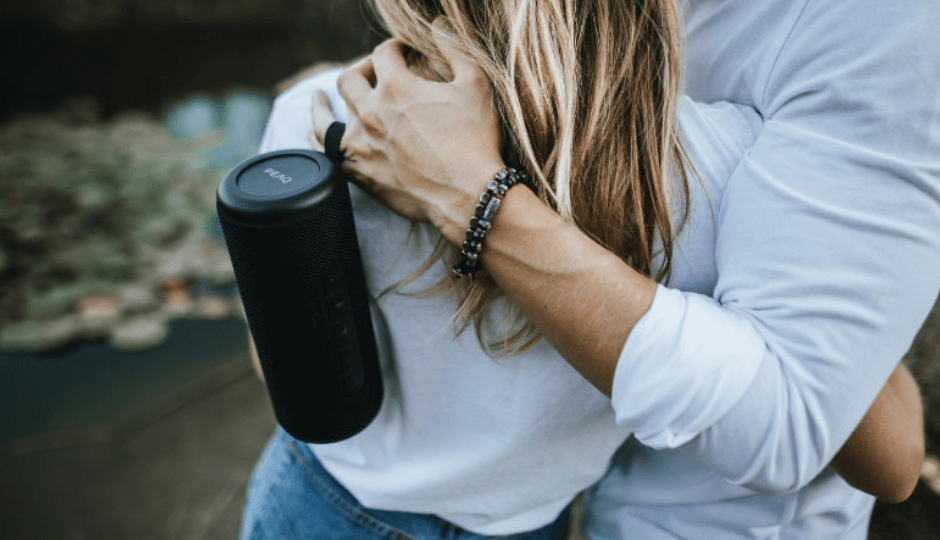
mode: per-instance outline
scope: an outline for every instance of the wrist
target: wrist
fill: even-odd
[[[463,244],[470,220],[474,215],[481,194],[486,192],[487,186],[497,172],[506,167],[502,162],[494,162],[476,166],[462,178],[458,189],[453,190],[453,196],[449,198],[447,204],[440,208],[436,215],[431,217],[432,223],[450,243],[459,247]]]
[[[511,168],[503,168],[498,171],[488,183],[486,190],[479,197],[474,209],[474,213],[469,222],[459,254],[459,259],[452,269],[456,276],[473,278],[482,267],[479,257],[502,202],[510,190],[518,183],[523,183],[527,180],[524,173]]]

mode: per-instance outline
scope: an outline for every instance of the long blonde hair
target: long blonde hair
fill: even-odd
[[[681,30],[675,0],[375,0],[375,7],[393,35],[403,38],[415,51],[412,61],[425,75],[446,80],[451,75],[434,42],[432,24],[439,17],[446,22],[442,35],[477,64],[488,78],[503,125],[503,160],[530,173],[538,197],[636,270],[661,282],[669,277],[675,236],[688,212],[687,160],[678,136],[677,113],[680,88]],[[503,339],[486,344],[481,329],[487,306],[502,294],[491,278],[478,276],[474,281],[447,278],[424,294],[454,291],[459,306],[452,321],[458,334],[473,324],[482,346],[493,355],[517,354],[533,346],[540,339],[537,329],[518,312],[509,317]],[[453,263],[454,252],[443,238],[428,261],[392,289],[399,290],[415,280],[440,258]],[[678,226],[672,226],[669,202],[672,188],[680,191],[685,205]],[[659,249],[663,257],[653,268]]]

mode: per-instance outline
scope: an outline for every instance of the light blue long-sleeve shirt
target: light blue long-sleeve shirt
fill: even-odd
[[[755,108],[764,123],[725,186],[707,188],[715,217],[713,257],[692,258],[688,266],[679,265],[670,288],[660,287],[650,312],[635,327],[623,351],[614,381],[613,402],[618,421],[636,435],[621,449],[609,474],[586,501],[585,530],[592,538],[866,538],[872,498],[848,487],[827,465],[856,426],[912,340],[940,290],[940,31],[940,4],[915,0],[826,2],[819,0],[692,0],[688,5],[686,93],[701,101],[727,100]],[[715,277],[712,290],[702,290],[704,269],[713,260]]]

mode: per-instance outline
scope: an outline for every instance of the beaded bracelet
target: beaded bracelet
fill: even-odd
[[[508,190],[518,183],[525,183],[526,177],[524,173],[511,168],[506,168],[499,171],[487,186],[487,191],[480,196],[474,215],[471,219],[464,243],[460,252],[460,260],[451,268],[456,276],[474,278],[476,273],[483,268],[479,260],[479,255],[482,250],[483,242],[503,198]]]

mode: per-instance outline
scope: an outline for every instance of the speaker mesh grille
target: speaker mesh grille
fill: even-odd
[[[294,436],[312,442],[342,439],[356,432],[373,419],[382,395],[381,378],[369,312],[368,295],[347,191],[344,187],[329,202],[311,211],[300,220],[272,225],[251,224],[230,218],[219,206],[219,214],[239,288],[265,374],[265,378],[279,422]],[[350,353],[344,356],[336,350],[336,339],[332,338],[323,280],[323,270],[337,261],[342,262],[354,328]],[[364,375],[366,383],[362,392],[349,396],[349,386],[343,384],[344,373],[348,375],[350,361],[358,365],[359,373]],[[263,319],[276,313],[278,325]],[[337,355],[346,359],[346,364],[337,361]]]

